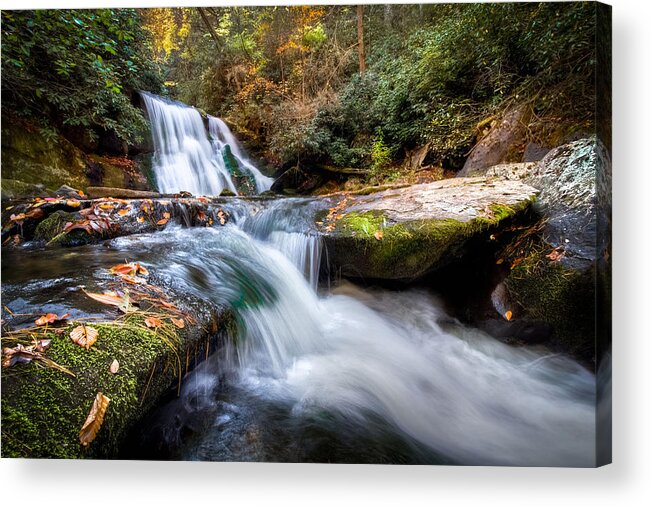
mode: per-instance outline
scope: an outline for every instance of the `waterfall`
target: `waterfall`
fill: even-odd
[[[262,174],[248,158],[244,153],[241,146],[224,121],[216,117],[208,116],[208,121],[209,131],[215,148],[217,152],[221,153],[225,145],[229,145],[232,153],[242,170],[255,180],[257,192],[260,193],[269,190],[274,180]]]
[[[195,108],[142,91],[141,95],[150,121],[155,151],[153,167],[158,190],[163,193],[177,193],[181,191],[188,191],[195,195],[218,195],[226,188],[237,195],[237,189],[224,160],[224,149],[228,145],[243,174],[254,180],[257,193],[270,189],[273,180],[263,175],[249,160],[244,154],[236,139],[221,119],[209,116],[209,125],[210,137],[200,113]]]

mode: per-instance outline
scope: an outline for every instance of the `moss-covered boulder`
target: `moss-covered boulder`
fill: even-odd
[[[535,189],[516,181],[479,178],[458,178],[426,184],[387,190],[366,195],[347,195],[333,201],[333,207],[317,216],[317,225],[323,230],[327,254],[323,257],[330,271],[348,277],[378,279],[413,280],[438,269],[461,257],[469,241],[480,236],[488,240],[504,221],[515,218],[529,208],[535,199]]]
[[[572,142],[552,150],[538,163],[514,168],[494,167],[487,174],[526,182],[541,191],[535,207],[542,219],[535,233],[523,241],[518,240],[508,247],[503,257],[509,262],[512,268],[505,282],[511,297],[521,306],[526,316],[549,324],[554,330],[554,341],[561,349],[590,360],[595,352],[596,321],[600,318],[596,313],[596,296],[610,298],[609,274],[611,230],[610,221],[610,197],[611,163],[605,148],[594,136]]]

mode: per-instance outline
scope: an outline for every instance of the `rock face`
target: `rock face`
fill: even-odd
[[[460,257],[469,241],[480,238],[490,241],[490,236],[503,221],[514,217],[528,209],[535,199],[536,189],[518,181],[477,178],[458,178],[402,188],[387,190],[363,196],[343,196],[328,213],[324,213],[316,220],[323,230],[327,253],[324,257],[330,270],[347,277],[374,279],[413,280],[442,267]]]
[[[598,275],[609,262],[610,238],[610,161],[604,147],[593,137],[572,142],[552,150],[538,164],[522,164],[506,169],[502,166],[491,168],[486,175],[490,177],[504,177],[522,181],[540,190],[539,196],[534,208],[542,217],[537,233],[521,244],[514,244],[504,257],[512,263],[512,268],[505,282],[511,297],[520,304],[530,318],[545,322],[553,327],[555,339],[561,348],[588,359],[594,354],[595,324],[595,290],[599,290],[600,280],[605,283],[609,277]]]
[[[458,176],[463,177],[481,175],[490,167],[513,159],[513,150],[525,141],[526,126],[530,112],[527,108],[521,106],[508,111],[499,124],[493,127],[486,136],[477,143],[471,152]]]
[[[102,157],[95,155],[88,155],[61,136],[47,137],[33,125],[2,117],[2,199],[11,199],[26,196],[42,195],[46,192],[55,190],[62,185],[84,190],[91,185],[99,185],[147,190],[151,186],[138,163],[123,157]]]

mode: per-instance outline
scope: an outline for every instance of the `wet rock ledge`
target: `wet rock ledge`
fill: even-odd
[[[526,212],[534,202],[538,191],[525,183],[498,178],[477,177],[449,179],[421,185],[386,190],[366,195],[342,195],[334,199],[334,206],[317,217],[317,224],[323,232],[327,254],[324,258],[328,268],[339,275],[355,278],[411,281],[438,269],[462,256],[470,240],[482,238],[489,242],[491,235],[506,221],[514,219]]]

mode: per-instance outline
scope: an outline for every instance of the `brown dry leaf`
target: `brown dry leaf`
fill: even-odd
[[[224,212],[221,210],[219,210],[217,214],[218,217],[221,225],[224,225],[226,221],[226,218]]]
[[[38,326],[42,326],[47,324],[51,324],[57,322],[65,321],[70,315],[70,313],[66,313],[66,314],[60,317],[56,314],[52,313],[47,314],[42,316],[38,318],[34,323]]]
[[[77,208],[81,206],[81,204],[79,200],[72,198],[74,199],[70,199],[66,200],[66,206],[74,208]]]
[[[564,254],[564,248],[561,246],[557,247],[553,251],[546,255],[546,259],[547,258],[552,262],[556,262],[563,258]]]
[[[118,295],[114,292],[106,292],[103,294],[86,292],[86,295],[104,304],[116,306],[120,306],[123,302],[123,297]]]
[[[119,264],[112,267],[108,270],[113,274],[130,276],[140,274],[145,275],[149,275],[148,270],[136,262],[131,262],[124,264]]]
[[[111,400],[100,392],[98,392],[94,401],[92,407],[86,420],[80,431],[79,435],[80,441],[83,446],[86,446],[95,439],[96,436],[103,423],[106,410]]]
[[[157,221],[157,225],[164,225],[168,222],[168,218],[164,218]]]
[[[76,327],[71,331],[70,336],[73,342],[74,342],[83,348],[89,349],[96,341],[99,334],[98,330],[89,326],[81,325]]]
[[[183,319],[179,319],[171,318],[171,321],[177,328],[182,329],[185,327],[185,324]]]
[[[110,291],[103,294],[95,293],[91,293],[84,291],[86,295],[104,304],[112,305],[117,307],[124,313],[128,313],[133,310],[128,294],[120,295],[115,292]]]
[[[146,318],[144,322],[145,322],[146,326],[150,328],[156,328],[160,327],[163,323],[161,320],[155,317],[151,316],[151,317]]]
[[[117,359],[114,359],[111,364],[109,368],[110,373],[115,374],[118,372],[119,368],[119,361],[118,363]]]
[[[497,260],[496,263],[498,265],[502,264],[504,261],[505,260],[501,258]]]
[[[509,311],[506,311],[504,316],[508,322],[509,321],[512,319],[512,311],[508,310]]]
[[[375,239],[379,241],[380,240],[383,238],[383,231],[381,230],[377,230],[374,234]]]

